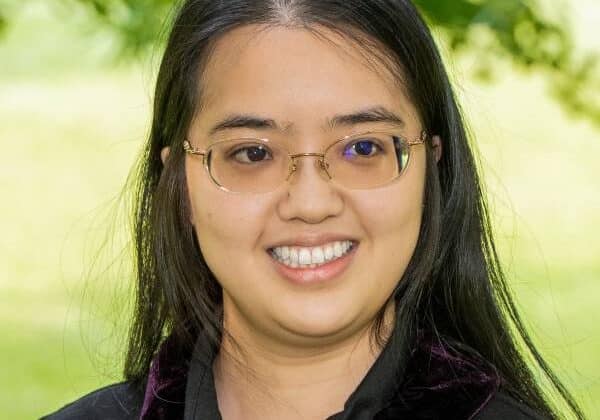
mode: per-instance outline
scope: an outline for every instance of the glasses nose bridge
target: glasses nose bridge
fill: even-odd
[[[331,173],[330,175],[329,170],[329,164],[326,162],[324,153],[318,153],[315,152],[311,153],[301,153],[289,155],[291,162],[287,177],[286,178],[286,182],[290,179],[293,173],[297,171],[298,168],[296,163],[297,159],[305,157],[314,157],[318,158],[319,166],[327,175],[328,179],[332,179]]]

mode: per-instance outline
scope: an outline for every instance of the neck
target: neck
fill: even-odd
[[[213,368],[219,406],[223,419],[230,420],[259,418],[264,419],[322,419],[342,410],[347,399],[358,386],[382,351],[373,344],[369,332],[372,325],[368,325],[348,337],[308,347],[273,345],[249,336],[240,334],[231,329],[225,329],[235,336],[236,345],[230,339],[224,338]],[[393,302],[386,309],[383,332],[387,340],[394,324],[394,309]]]

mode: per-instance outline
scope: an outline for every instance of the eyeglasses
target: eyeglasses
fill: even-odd
[[[286,148],[274,141],[264,138],[239,138],[215,142],[205,150],[195,150],[187,140],[182,144],[186,154],[203,156],[203,164],[213,182],[223,190],[236,193],[265,193],[277,189],[283,182],[287,181],[298,168],[298,159],[305,157],[316,157],[318,167],[335,183],[347,189],[369,189],[386,185],[401,176],[406,170],[410,160],[410,150],[412,146],[424,143],[428,135],[424,131],[418,139],[410,141],[393,132],[381,131],[372,131],[346,136],[334,142],[325,149],[323,153],[308,153],[290,154]]]

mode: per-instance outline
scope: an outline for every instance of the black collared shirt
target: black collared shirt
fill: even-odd
[[[498,390],[487,392],[488,388],[474,387],[474,394],[469,394],[469,384],[476,371],[463,369],[453,365],[445,370],[446,356],[439,362],[435,350],[413,354],[413,368],[401,371],[397,338],[393,333],[388,342],[363,380],[347,400],[343,411],[330,416],[327,420],[390,420],[394,419],[425,420],[445,420],[449,419],[472,420],[542,420],[541,416],[515,399]],[[161,392],[149,393],[155,400],[154,409],[143,413],[144,419],[185,420],[221,420],[221,415],[219,411],[212,368],[212,363],[216,354],[207,344],[206,340],[199,339],[186,374],[181,377],[181,396],[166,398]],[[51,420],[82,419],[122,420],[139,420],[142,413],[142,408],[149,395],[130,383],[126,382],[103,388],[87,395],[44,418]],[[428,376],[432,370],[446,378],[451,371],[453,377],[441,383],[436,381],[432,386],[421,379]],[[169,372],[186,372],[178,368]],[[163,385],[175,379],[171,376]]]

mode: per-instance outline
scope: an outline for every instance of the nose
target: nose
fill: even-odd
[[[322,155],[314,154],[303,154],[295,157],[292,162],[292,166],[287,181],[287,196],[280,201],[278,208],[280,217],[284,220],[300,220],[312,224],[320,223],[326,219],[340,214],[343,209],[344,203],[340,193],[331,182],[326,163],[322,159]]]

